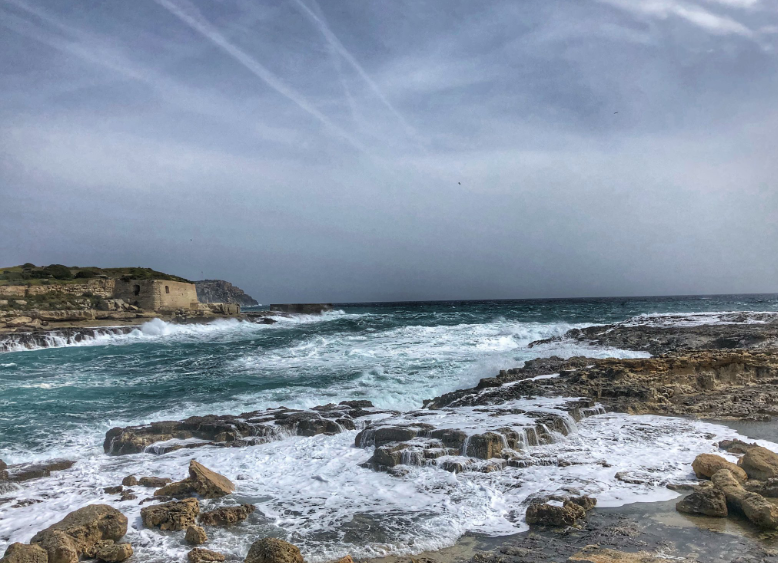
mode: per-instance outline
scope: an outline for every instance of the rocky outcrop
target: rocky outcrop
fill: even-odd
[[[0,559],[0,563],[48,563],[48,553],[41,546],[33,544],[12,543],[6,550],[4,556]]]
[[[255,505],[248,504],[244,504],[239,506],[225,507],[220,508],[207,512],[201,514],[199,520],[201,525],[210,526],[228,526],[246,520],[256,509]]]
[[[243,563],[304,563],[304,561],[299,548],[292,544],[283,540],[275,538],[265,538],[254,542],[251,547]]]
[[[162,487],[172,482],[172,479],[168,478],[152,477],[141,477],[138,481],[137,485],[144,487],[155,488]]]
[[[208,469],[193,459],[189,466],[189,477],[181,481],[168,484],[154,492],[154,496],[161,497],[171,497],[180,498],[197,494],[201,497],[206,499],[223,497],[235,491],[235,484],[225,477]]]
[[[538,363],[531,361],[521,368],[503,371],[496,377],[482,380],[476,388],[450,393],[426,402],[427,408],[470,406],[494,404],[528,396],[590,397],[603,405],[606,409],[635,414],[649,413],[762,420],[778,413],[778,354],[774,351],[712,350],[642,359],[547,358]]]
[[[700,454],[695,459],[692,465],[693,470],[698,478],[710,479],[719,469],[728,469],[740,482],[744,482],[749,478],[744,470],[735,464],[726,460],[722,457],[714,454]]]
[[[192,526],[196,525],[196,518],[200,511],[198,499],[192,498],[188,498],[180,501],[173,501],[162,504],[145,507],[141,509],[141,518],[145,527],[176,531],[185,530]]]
[[[722,469],[712,476],[713,484],[724,494],[729,508],[742,513],[752,522],[761,528],[772,529],[778,528],[778,507],[757,493],[747,491],[735,477],[727,469]]]
[[[203,528],[199,526],[192,525],[188,527],[185,536],[185,541],[190,544],[195,545],[200,545],[204,543],[208,540],[207,534]]]
[[[369,401],[344,401],[337,405],[333,404],[316,407],[310,410],[299,410],[280,408],[249,412],[237,416],[227,415],[220,416],[216,415],[196,416],[180,421],[153,422],[147,425],[112,429],[107,432],[104,442],[104,451],[112,455],[134,454],[146,451],[162,454],[184,448],[193,448],[205,445],[248,446],[267,442],[291,435],[312,436],[320,434],[335,434],[356,428],[355,419],[378,412]]]
[[[198,300],[202,303],[220,303],[237,304],[246,307],[260,305],[257,301],[246,293],[241,289],[223,280],[202,280],[194,282]]]
[[[193,548],[187,555],[188,563],[200,563],[223,562],[226,558],[223,554],[203,548]]]
[[[567,559],[567,563],[668,563],[667,557],[655,556],[644,551],[638,552],[626,552],[595,546],[589,546],[571,556]],[[674,557],[672,560],[678,563],[695,563],[689,560]]]
[[[107,505],[96,504],[87,506],[70,513],[61,521],[39,532],[31,539],[30,543],[38,545],[48,553],[48,563],[76,563],[82,555],[92,558],[96,556],[98,550],[105,546],[105,542],[118,540],[127,533],[128,519],[119,511]]]
[[[729,350],[734,349],[765,349],[778,347],[778,313],[731,312],[727,313],[664,317],[637,317],[621,323],[572,329],[563,336],[531,343],[530,347],[551,342],[570,340],[580,344],[648,352],[653,355],[660,355],[665,353],[709,349]]]
[[[413,411],[388,417],[369,424],[355,437],[356,447],[375,447],[374,454],[365,465],[378,470],[391,470],[401,465],[436,466],[451,472],[474,471],[489,472],[502,469],[507,466],[523,467],[540,463],[549,464],[551,460],[534,458],[529,450],[529,446],[557,442],[575,430],[576,421],[590,415],[604,412],[592,401],[573,400],[559,404],[556,409],[534,409],[531,402],[516,401],[469,410],[449,409]]]

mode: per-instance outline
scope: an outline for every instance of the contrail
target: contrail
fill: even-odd
[[[364,153],[368,152],[365,147],[345,131],[336,125],[326,116],[317,109],[302,95],[285,83],[264,66],[242,50],[228,41],[220,32],[203,17],[193,5],[186,0],[153,0],[158,4],[166,9],[182,21],[223,50],[269,86],[317,119],[335,134],[341,137],[358,150]],[[181,4],[186,6],[187,10],[181,9]]]
[[[416,131],[386,97],[375,82],[332,31],[323,17],[316,14],[301,0],[289,0],[301,10],[303,14],[309,18],[319,30],[328,42],[354,69],[369,86],[382,103],[395,115],[405,128],[407,133],[411,135],[415,135]],[[314,5],[318,8],[315,0],[311,0]],[[321,13],[321,9],[317,10]]]

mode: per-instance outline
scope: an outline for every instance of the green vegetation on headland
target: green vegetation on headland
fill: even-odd
[[[134,267],[114,268],[80,267],[69,267],[58,264],[54,264],[46,266],[36,266],[30,262],[22,265],[4,268],[0,268],[0,285],[26,285],[83,283],[88,279],[94,278],[133,279],[143,280],[148,279],[157,279],[191,283],[187,279],[156,271],[149,268]]]

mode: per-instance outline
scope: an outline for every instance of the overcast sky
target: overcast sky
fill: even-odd
[[[219,0],[0,0],[0,266],[20,263],[151,267],[193,279],[226,278],[263,302],[503,298],[751,292],[778,292],[778,0],[769,0]]]

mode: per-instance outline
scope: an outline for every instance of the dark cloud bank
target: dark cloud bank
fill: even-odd
[[[0,262],[4,265],[26,262],[109,266],[145,265],[191,278],[224,277],[264,301],[334,301],[708,293],[778,291],[778,4],[772,0],[620,0],[430,1],[200,0],[78,1],[0,0]]]

